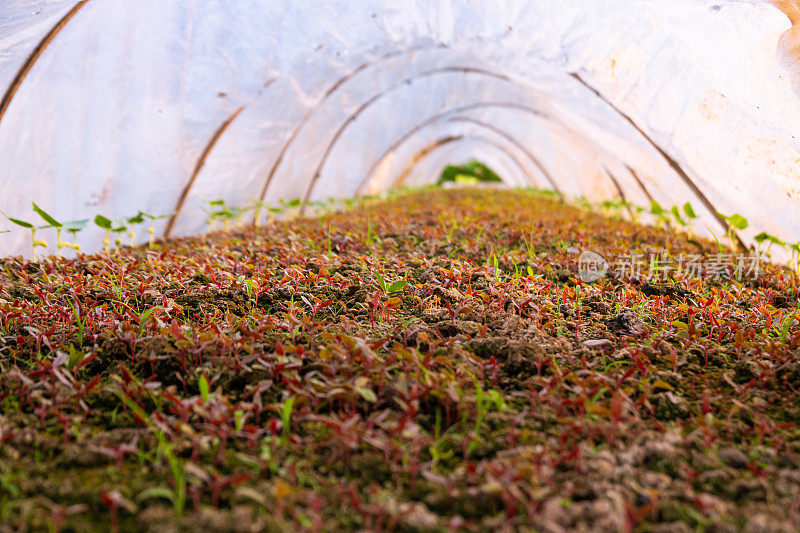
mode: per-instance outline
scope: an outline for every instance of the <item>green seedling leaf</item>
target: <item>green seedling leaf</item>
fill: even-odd
[[[70,221],[63,224],[64,229],[69,232],[76,233],[82,230],[86,226],[90,219],[82,219],[80,220]]]
[[[147,489],[143,491],[137,496],[136,501],[139,503],[149,499],[159,498],[164,499],[170,502],[174,502],[175,498],[175,495],[173,491],[167,488],[163,487],[153,487]]]
[[[35,212],[46,222],[52,226],[57,228],[63,225],[57,221],[50,215],[42,209],[34,202],[32,202],[32,207]]]
[[[363,387],[357,387],[356,390],[361,397],[368,402],[373,403],[377,402],[377,397],[375,393],[372,389]]]
[[[3,213],[4,216],[10,221],[15,224],[29,229],[33,229],[34,225],[28,222],[8,216]]]
[[[727,221],[732,227],[736,229],[743,230],[747,228],[749,224],[748,220],[740,214],[735,214],[728,216],[721,213],[718,213],[721,217]]]
[[[689,219],[694,219],[698,218],[690,203],[688,202],[683,205],[683,210],[686,215]]]
[[[757,243],[761,244],[765,241],[769,241],[772,245],[773,244],[781,246],[785,246],[785,243],[779,239],[765,232],[762,232],[755,236],[754,239]]]
[[[140,316],[139,319],[139,323],[140,327],[144,327],[148,321],[152,313],[155,309],[156,308],[148,308],[150,309],[146,309]]]
[[[654,215],[655,216],[663,216],[666,212],[660,205],[659,203],[654,200],[653,200],[651,204],[651,206],[650,213]]]
[[[685,226],[687,225],[687,222],[683,219],[677,206],[673,206],[671,209],[671,212],[674,218],[680,225]]]
[[[400,280],[395,282],[389,286],[388,291],[389,292],[391,293],[400,291],[406,286],[407,282],[406,280]]]
[[[204,403],[208,403],[210,395],[209,390],[209,383],[205,375],[206,374],[201,374],[198,385],[199,387],[200,393]]]
[[[781,341],[786,343],[789,333],[790,329],[797,315],[797,311],[790,314],[783,319],[781,326]]]
[[[67,363],[67,367],[68,371],[73,369],[85,359],[85,355],[82,351],[76,350],[74,346],[70,344],[69,349],[69,353]]]
[[[729,221],[736,229],[743,230],[747,228],[749,224],[747,219],[742,216],[738,214],[735,214],[730,217]]]
[[[144,222],[144,218],[143,213],[139,212],[138,214],[134,216],[127,219],[127,223],[132,224],[137,224],[142,223]]]
[[[285,402],[282,408],[280,413],[281,417],[283,432],[283,438],[287,440],[291,425],[291,415],[293,407],[296,398],[292,396]]]
[[[388,292],[387,289],[387,285],[384,279],[380,274],[376,274],[376,280],[377,284],[382,291],[384,292]]]
[[[95,224],[100,227],[107,230],[111,230],[113,225],[111,220],[99,214],[95,216],[94,221]]]
[[[123,232],[127,230],[126,219],[123,218],[113,219],[111,230],[116,233]]]
[[[160,215],[154,215],[144,212],[140,211],[139,214],[140,215],[151,220],[155,220],[159,219],[168,218],[174,215],[175,213],[174,211]]]

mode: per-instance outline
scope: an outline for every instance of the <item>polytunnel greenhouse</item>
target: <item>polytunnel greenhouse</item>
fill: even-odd
[[[0,0],[0,531],[485,531],[789,532],[800,530],[800,21],[800,1],[719,0],[284,1],[280,0]]]

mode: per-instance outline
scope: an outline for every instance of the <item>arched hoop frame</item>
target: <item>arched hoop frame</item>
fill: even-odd
[[[712,203],[678,162],[650,137],[630,116],[619,109],[601,93],[587,82],[577,73],[573,72],[569,75],[603,102],[608,108],[627,122],[669,165],[685,184],[690,189],[726,232],[730,230],[728,223],[719,213]],[[19,69],[0,101],[0,123],[24,81],[44,52],[62,30],[90,0],[79,0],[43,37]],[[335,92],[351,78],[375,64],[395,56],[425,48],[418,47],[404,51],[393,51],[372,61],[363,63],[332,84],[324,96],[300,121],[282,150],[264,184],[260,197],[262,201],[286,152],[312,114]],[[177,201],[175,213],[168,223],[164,235],[168,236],[191,188],[197,175],[220,138],[243,109],[240,108],[215,131],[196,163],[188,184],[184,189]],[[354,121],[361,112],[373,102],[382,97],[385,92],[391,90],[394,85],[376,94],[367,101],[340,126],[331,142],[326,147],[323,157],[319,163],[303,196],[304,203],[306,203],[334,146],[347,126]],[[518,86],[523,86],[519,82],[504,74],[480,68],[470,67],[445,67],[418,74],[400,83],[407,83],[435,72],[457,71],[478,73],[504,80]],[[744,243],[739,235],[733,231],[738,243],[744,247]],[[440,48],[446,48],[446,45],[436,45]],[[637,175],[636,181],[641,182]]]

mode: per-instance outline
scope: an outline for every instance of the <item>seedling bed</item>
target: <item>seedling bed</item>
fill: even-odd
[[[122,248],[122,252],[34,262],[5,257],[0,275],[0,532],[18,529],[159,531],[368,530],[436,531],[493,529],[678,531],[795,530],[798,526],[800,447],[800,334],[797,278],[784,268],[761,263],[757,279],[730,280],[682,276],[671,270],[655,281],[609,274],[589,284],[578,275],[579,253],[588,249],[609,260],[633,254],[718,255],[718,243],[600,215],[537,192],[476,189],[426,189],[363,202],[346,211],[160,243],[160,249]]]

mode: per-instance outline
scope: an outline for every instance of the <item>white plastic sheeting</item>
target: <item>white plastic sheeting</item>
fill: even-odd
[[[705,226],[720,235],[724,230],[714,212],[743,214],[751,224],[740,236],[746,241],[763,230],[792,243],[800,239],[800,111],[796,37],[788,16],[798,3],[780,1],[783,11],[767,2],[679,0],[437,0],[327,1],[235,0],[0,0],[0,209],[10,215],[30,218],[28,207],[32,199],[60,219],[179,211],[157,229],[177,236],[204,231],[203,197],[242,206],[256,199],[298,198],[313,200],[380,192],[401,182],[410,186],[435,180],[444,164],[483,159],[512,185],[529,184],[596,201],[621,196],[644,206],[654,199],[666,207],[691,202]],[[0,255],[27,252],[26,233],[0,234]],[[94,227],[79,235],[84,248],[97,249],[103,234]]]

